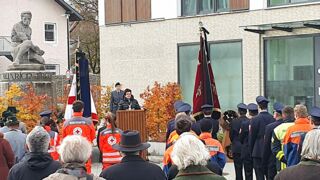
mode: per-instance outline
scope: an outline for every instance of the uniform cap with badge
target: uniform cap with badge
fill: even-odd
[[[266,97],[262,96],[258,96],[256,99],[256,102],[259,104],[265,102],[265,103],[269,103],[269,101]]]
[[[274,111],[280,114],[282,114],[282,111],[284,107],[284,105],[278,102],[274,103],[273,107]]]

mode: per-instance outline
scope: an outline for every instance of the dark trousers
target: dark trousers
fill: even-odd
[[[276,162],[276,160],[274,156],[270,156],[267,169],[267,175],[266,173],[267,179],[268,180],[273,180],[277,173]]]
[[[243,162],[245,174],[245,180],[253,180],[253,162],[251,157],[247,157],[243,159]]]
[[[261,158],[257,158],[253,157],[253,167],[255,171],[256,176],[256,180],[265,180],[265,177],[262,164],[262,160]]]
[[[236,176],[236,180],[243,180],[243,170],[242,172],[243,166],[243,162],[241,158],[241,154],[239,153],[233,153],[233,158],[235,170]]]

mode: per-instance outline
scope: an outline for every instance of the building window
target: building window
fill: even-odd
[[[57,31],[56,28],[56,24],[54,23],[46,23],[45,26],[45,41],[48,42],[56,42],[56,35]]]
[[[229,0],[181,0],[182,12],[182,16],[190,16],[202,14],[208,14],[216,12],[228,11],[229,9]]]
[[[305,104],[309,108],[313,106],[314,102],[314,53],[314,37],[300,37],[298,38],[286,38],[270,39],[265,41],[265,64],[266,68],[265,75],[265,94],[271,101],[270,106],[275,102],[280,102],[287,105]]]
[[[275,6],[284,5],[291,4],[300,3],[313,2],[320,1],[320,0],[268,0],[269,4],[269,6]]]
[[[211,64],[213,68],[217,89],[218,94],[222,110],[235,109],[238,103],[243,101],[242,82],[242,42],[227,42],[225,43],[211,43],[210,46]],[[179,46],[179,84],[181,85],[183,94],[184,100],[185,101],[192,104],[193,99],[193,95],[195,76],[197,66],[198,62],[198,57],[199,45],[195,44],[185,45]]]

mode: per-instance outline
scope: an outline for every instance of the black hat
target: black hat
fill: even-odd
[[[6,125],[7,126],[12,126],[17,125],[21,122],[15,117],[17,116],[10,116],[7,118]]]
[[[191,105],[187,103],[184,103],[179,106],[181,107],[179,107],[177,112],[190,112],[191,110]]]
[[[243,109],[246,110],[247,109],[247,105],[243,103],[241,103],[237,105],[238,110],[239,109]]]
[[[148,143],[142,143],[141,140],[140,133],[137,131],[133,131],[127,130],[129,131],[124,131],[121,136],[121,140],[120,144],[114,144],[113,147],[112,145],[113,149],[123,152],[134,152],[144,150],[150,147],[150,144]]]
[[[263,96],[258,96],[256,99],[256,101],[258,104],[264,102],[269,103],[269,100]]]
[[[52,111],[48,110],[44,111],[39,114],[42,118],[43,117],[45,116],[50,117],[52,113]]]
[[[11,111],[7,111],[7,110],[2,113],[2,118],[6,118],[10,116],[13,116],[13,113]]]
[[[115,87],[121,85],[120,82],[117,82],[115,85]]]
[[[253,103],[251,103],[247,105],[247,109],[250,111],[258,111],[258,107],[257,104]]]
[[[9,106],[7,109],[7,111],[9,111],[15,114],[19,112],[19,110],[17,110],[15,106]]]
[[[282,114],[282,111],[284,107],[284,105],[278,102],[276,102],[275,104],[274,102],[273,108],[276,112]]]
[[[204,104],[206,105],[202,105],[201,108],[202,110],[207,111],[208,109],[208,111],[213,109],[214,106],[210,104]]]
[[[310,114],[309,112],[310,116],[311,116],[315,118],[316,119],[320,119],[320,108],[318,107],[314,107],[310,110]]]

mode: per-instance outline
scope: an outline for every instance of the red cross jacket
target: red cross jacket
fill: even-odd
[[[60,144],[60,138],[58,133],[51,130],[50,126],[45,126],[44,129],[49,133],[50,139],[50,144],[49,144],[50,146],[48,152],[51,156],[53,159],[54,160],[59,160],[59,155],[57,151],[57,148]]]
[[[99,147],[103,157],[102,161],[103,165],[103,170],[106,169],[112,165],[116,164],[120,162],[122,158],[119,152],[119,151],[116,150],[112,148],[112,145],[117,144],[120,142],[121,136],[121,130],[119,129],[115,129],[113,133],[110,125],[108,125],[106,129],[101,132],[100,135]]]

